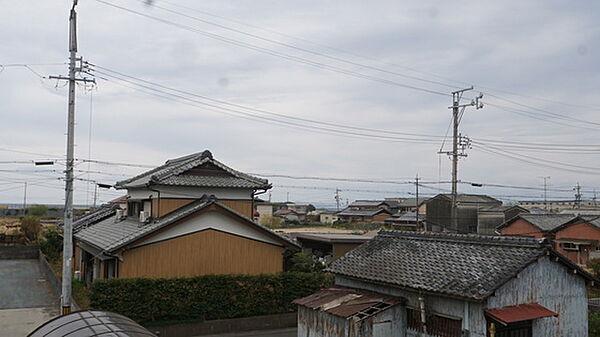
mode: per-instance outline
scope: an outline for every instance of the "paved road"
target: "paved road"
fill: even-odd
[[[25,336],[34,329],[59,313],[59,301],[49,282],[41,271],[37,260],[0,260],[0,337],[5,337]]]
[[[200,337],[264,337],[297,337],[297,328],[287,328],[289,329],[271,330],[260,331],[239,333],[227,334],[211,335],[199,336]]]

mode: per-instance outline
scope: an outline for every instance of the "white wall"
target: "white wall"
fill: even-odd
[[[170,239],[180,236],[193,233],[207,229],[214,229],[251,239],[280,246],[282,245],[266,233],[245,223],[242,223],[215,211],[210,211],[192,218],[188,221],[179,224],[167,230],[156,235],[149,240],[142,243],[142,245]]]

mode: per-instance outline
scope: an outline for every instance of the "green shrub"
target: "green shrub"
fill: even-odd
[[[23,234],[28,242],[32,242],[37,240],[40,233],[42,229],[39,219],[37,217],[28,215],[20,218],[20,229]]]
[[[592,311],[590,309],[589,314],[589,320],[588,324],[589,328],[589,337],[600,337],[600,312]]]
[[[54,228],[48,228],[43,232],[43,236],[37,240],[37,245],[39,245],[42,252],[47,258],[50,263],[53,263],[58,261],[62,258],[63,240],[60,231]]]
[[[313,255],[306,254],[302,252],[297,252],[290,258],[289,263],[289,268],[286,270],[293,272],[305,272],[309,273],[314,272],[321,272],[325,267],[325,265],[317,260]]]
[[[39,217],[47,215],[48,211],[48,207],[47,207],[43,205],[34,205],[27,208],[27,214],[34,216]]]
[[[120,313],[140,322],[175,320],[202,320],[223,319],[292,312],[296,310],[293,300],[310,294],[333,283],[333,276],[322,273],[301,273],[288,272],[279,274],[257,275],[209,275],[191,278],[163,279],[143,279],[145,278],[100,280],[92,284],[90,298],[92,308]]]
[[[592,269],[593,273],[595,276],[599,276],[600,274],[600,258],[596,258],[594,259],[590,259],[587,263],[587,267],[591,269]]]

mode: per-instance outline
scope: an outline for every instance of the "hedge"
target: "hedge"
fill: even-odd
[[[161,279],[149,279],[145,278],[98,280],[92,284],[90,298],[92,308],[119,313],[140,322],[176,320],[206,320],[235,318],[292,312],[296,310],[293,300],[310,294],[333,283],[333,275],[322,273],[304,273],[286,272],[286,273],[258,275],[209,275],[191,278]]]

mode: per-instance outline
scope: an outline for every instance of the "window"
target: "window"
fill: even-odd
[[[577,244],[572,243],[568,242],[563,242],[565,243],[561,243],[561,247],[565,250],[574,251],[578,251],[579,249],[579,245]]]
[[[141,209],[141,202],[132,202],[132,201],[128,203],[128,208],[127,206],[128,212],[127,216],[138,216]]]
[[[462,337],[462,320],[458,319],[453,319],[437,315],[426,313],[426,327],[428,335],[438,337]],[[421,314],[419,310],[407,308],[407,328],[419,332],[423,332],[423,327],[420,316]]]
[[[491,335],[490,330],[492,330],[492,324],[495,331],[495,337],[532,337],[532,321],[523,321],[525,322],[513,323],[509,324],[505,326],[501,324],[493,323],[489,323],[488,326],[487,336],[490,337]]]

